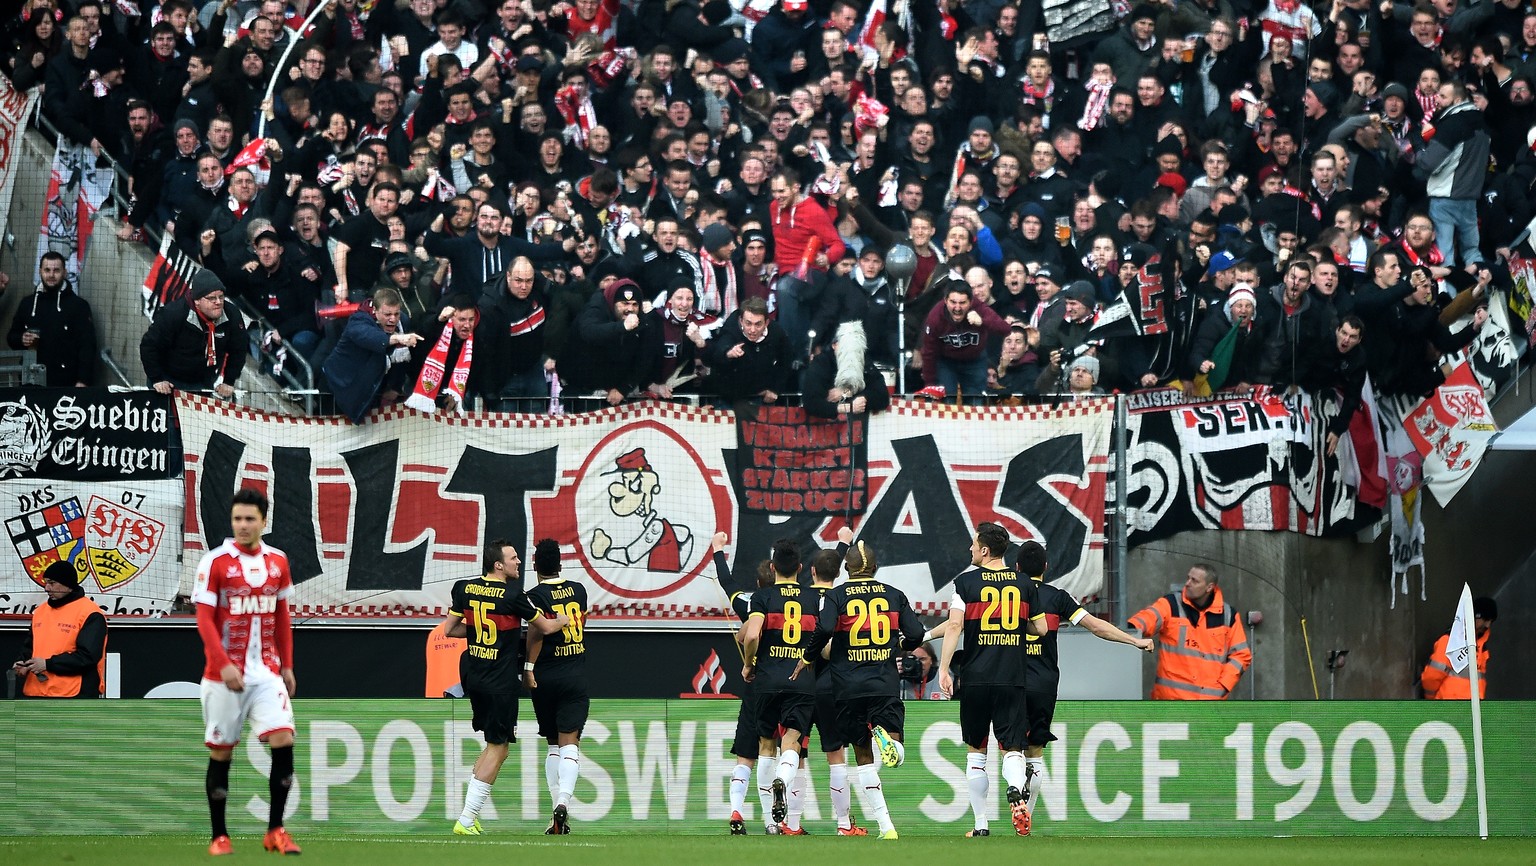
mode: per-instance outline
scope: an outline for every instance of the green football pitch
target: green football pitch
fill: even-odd
[[[1475,861],[1480,866],[1536,863],[1536,839],[1477,839],[1439,837],[1243,839],[1204,837],[1125,838],[1015,837],[1004,828],[988,839],[917,837],[886,841],[825,836],[800,838],[665,836],[488,836],[477,839],[324,835],[298,838],[307,861],[364,866],[403,866],[480,857],[516,863],[558,856],[561,866],[716,866],[741,857],[763,864],[807,862],[854,866],[948,862],[956,866],[1002,862],[992,858],[1039,857],[1074,866],[1094,864],[1193,866],[1295,866],[1299,864],[1346,864],[1350,866],[1397,866]],[[110,864],[116,866],[209,862],[204,838],[166,836],[57,836],[49,837],[0,837],[0,864]],[[235,854],[222,862],[269,860],[258,835],[234,836]]]

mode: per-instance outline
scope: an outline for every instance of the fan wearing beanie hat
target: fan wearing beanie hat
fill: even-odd
[[[225,302],[226,287],[212,270],[204,269],[194,274],[185,297],[161,307],[140,341],[140,356],[148,382],[159,393],[168,394],[175,390],[212,390],[225,399],[233,395],[232,383],[238,379],[249,353],[244,335],[245,321],[234,305]]]
[[[566,351],[560,362],[560,373],[570,395],[601,397],[610,405],[617,405],[645,384],[654,367],[654,358],[647,354],[652,334],[649,320],[642,313],[644,295],[640,286],[633,279],[621,278],[611,282],[601,291],[592,293],[586,305],[577,316],[567,339]],[[667,283],[658,289],[670,288]]]
[[[1239,282],[1230,291],[1218,314],[1207,314],[1191,345],[1188,366],[1193,374],[1205,377],[1203,391],[1200,380],[1196,380],[1197,392],[1202,395],[1221,390],[1230,383],[1241,389],[1254,380],[1263,350],[1263,340],[1255,332],[1253,319],[1256,307],[1256,297],[1251,284]]]
[[[26,696],[48,698],[100,698],[103,693],[107,624],[101,608],[84,594],[75,561],[54,561],[43,570],[42,581],[48,600],[33,611],[30,628],[11,670],[23,680],[22,691]]]

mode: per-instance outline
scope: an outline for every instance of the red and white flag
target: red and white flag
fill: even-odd
[[[875,44],[875,35],[887,18],[887,0],[873,0],[861,30],[851,47],[861,54],[866,55],[877,52]]]
[[[160,248],[142,287],[144,301],[143,308],[145,315],[152,319],[159,308],[184,296],[189,288],[192,277],[203,268],[173,243],[173,236],[168,233],[163,236]]]
[[[235,156],[225,171],[226,176],[232,175],[239,168],[250,168],[258,183],[265,186],[270,176],[270,164],[266,158],[267,139],[258,138],[241,149]]]

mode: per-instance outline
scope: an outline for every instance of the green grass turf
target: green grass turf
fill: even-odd
[[[1299,864],[1347,864],[1351,866],[1399,866],[1474,861],[1480,866],[1536,863],[1536,839],[1474,839],[1445,837],[1242,839],[1202,837],[1136,838],[1013,837],[1010,833],[981,840],[930,837],[906,838],[893,842],[825,836],[803,838],[664,836],[487,836],[479,839],[324,835],[298,838],[307,862],[385,866],[477,861],[479,857],[514,863],[559,856],[559,866],[717,866],[746,856],[760,863],[835,863],[839,866],[948,863],[954,866],[995,862],[994,857],[1041,856],[1053,863],[1088,866],[1092,864],[1194,866],[1295,866]],[[0,837],[0,863],[33,865],[58,863],[127,866],[209,862],[204,838],[161,836],[54,836],[50,837]],[[273,861],[261,848],[260,835],[235,836],[235,856],[218,862]]]

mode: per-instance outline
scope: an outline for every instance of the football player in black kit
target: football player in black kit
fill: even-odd
[[[910,651],[922,642],[925,629],[902,591],[874,579],[877,566],[874,550],[862,540],[848,549],[843,563],[850,579],[826,592],[813,637],[791,676],[798,678],[827,644],[831,644],[829,669],[838,706],[839,725],[846,741],[853,745],[858,762],[859,779],[864,788],[870,809],[880,828],[880,838],[892,840],[899,838],[885,802],[874,754],[878,748],[882,762],[891,767],[899,766],[904,756],[901,742],[905,709],[900,697],[899,671],[894,663],[898,647]]]
[[[955,689],[950,667],[961,632],[964,636],[967,654],[960,698],[961,737],[967,746],[967,783],[975,824],[966,837],[988,837],[989,779],[986,768],[988,744],[994,729],[1002,751],[1001,768],[1016,830],[1022,835],[1028,834],[1023,792],[1027,785],[1024,747],[1029,728],[1024,647],[1027,640],[1046,633],[1045,616],[1039,611],[1037,585],[1006,565],[1004,558],[1010,543],[1006,529],[995,523],[981,523],[970,547],[973,568],[957,576],[939,666],[939,686],[947,694]]]
[[[482,731],[487,745],[475,763],[466,793],[463,812],[452,828],[456,835],[474,836],[483,835],[478,815],[507,756],[509,743],[515,741],[520,680],[516,665],[522,621],[547,635],[569,625],[566,616],[545,617],[532,607],[521,588],[520,556],[510,542],[495,539],[486,545],[483,557],[483,576],[454,584],[446,631],[450,637],[468,637],[468,645],[460,660],[461,683],[471,704],[474,730]]]
[[[775,583],[756,592],[740,638],[744,653],[743,680],[754,684],[756,721],[759,740],[759,786],[763,781],[763,758],[778,749],[777,767],[769,784],[772,796],[771,817],[776,826],[786,820],[788,813],[788,792],[798,769],[801,736],[808,731],[814,709],[816,684],[814,677],[790,678],[815,629],[820,592],[799,586],[798,577],[803,558],[792,539],[781,539],[775,544],[771,560]]]
[[[585,664],[584,624],[588,603],[585,586],[562,578],[560,543],[548,538],[537,541],[533,560],[538,582],[527,594],[528,600],[544,617],[564,616],[569,623],[547,637],[537,629],[529,628],[523,680],[530,693],[541,736],[548,745],[544,772],[553,803],[552,821],[546,835],[569,834],[568,809],[580,768],[580,737],[590,710]]]
[[[1015,566],[1018,572],[1029,577],[1038,587],[1038,612],[1045,616],[1046,633],[1038,638],[1032,636],[1026,639],[1027,670],[1025,695],[1028,706],[1029,728],[1026,751],[1025,804],[1021,835],[1029,835],[1033,810],[1039,794],[1045,771],[1043,752],[1046,745],[1055,739],[1050,730],[1059,686],[1058,647],[1058,629],[1063,621],[1082,627],[1103,640],[1127,644],[1148,653],[1153,651],[1153,640],[1122,631],[1110,623],[1089,613],[1068,593],[1042,579],[1048,564],[1045,548],[1037,542],[1029,541],[1021,544]],[[964,677],[969,678],[968,665]]]

